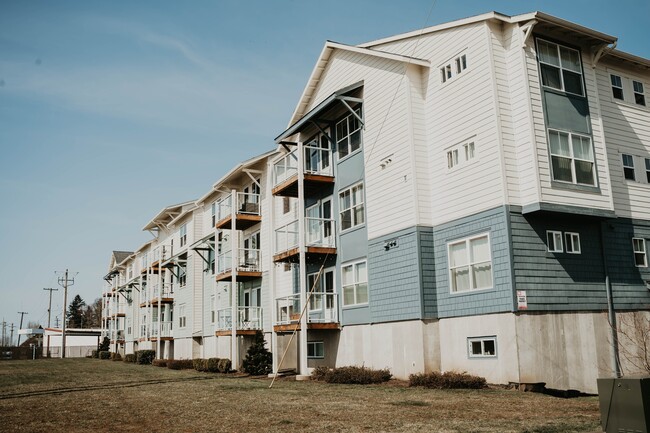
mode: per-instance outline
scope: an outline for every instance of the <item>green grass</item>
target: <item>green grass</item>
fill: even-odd
[[[542,433],[565,432],[594,432],[599,430],[598,401],[593,397],[565,400],[544,395],[497,389],[448,391],[406,387],[400,382],[372,386],[341,385],[280,379],[269,389],[270,380],[244,378],[185,370],[179,371],[127,363],[88,359],[13,361],[0,362],[0,431],[23,432],[183,432],[302,432],[519,432]]]

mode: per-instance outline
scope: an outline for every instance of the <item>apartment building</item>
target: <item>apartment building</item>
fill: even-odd
[[[648,315],[650,304],[650,271],[647,254],[650,237],[650,113],[646,93],[650,80],[650,61],[615,49],[617,38],[540,12],[511,17],[493,12],[355,46],[326,42],[287,128],[275,138],[275,148],[234,168],[204,196],[166,223],[166,231],[185,221],[195,221],[186,259],[192,276],[173,294],[173,338],[159,356],[229,356],[237,366],[253,330],[264,330],[274,355],[274,369],[294,369],[303,377],[315,366],[363,365],[389,369],[397,377],[430,370],[459,370],[481,375],[495,383],[546,383],[548,387],[595,392],[595,377],[633,371],[634,338],[619,339],[620,367],[616,362],[614,319],[623,335],[634,314]],[[110,273],[119,279],[124,266],[114,252]],[[128,313],[122,322],[107,318],[107,333],[128,323]],[[140,306],[139,323],[153,324],[151,310],[144,320]],[[109,294],[105,299],[110,308],[121,298]],[[134,254],[141,257],[153,244]]]

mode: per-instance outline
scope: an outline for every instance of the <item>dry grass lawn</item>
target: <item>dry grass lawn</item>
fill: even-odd
[[[184,432],[374,432],[531,432],[539,433],[600,431],[597,397],[561,399],[544,395],[497,389],[474,391],[444,391],[409,388],[399,382],[372,386],[332,385],[315,382],[297,382],[286,379],[277,381],[271,390],[268,378],[250,378],[184,371],[93,359],[48,360],[0,362],[0,432],[67,432]]]

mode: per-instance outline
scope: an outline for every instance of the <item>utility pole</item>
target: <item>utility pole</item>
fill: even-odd
[[[5,322],[3,318],[2,325],[2,339],[0,343],[0,346],[7,346],[6,341],[6,327],[7,325],[6,320]]]
[[[13,337],[14,325],[15,324],[11,323],[10,330],[10,337],[9,346],[12,346],[13,344]]]
[[[62,339],[61,358],[65,358],[66,336],[66,319],[67,297],[67,293],[68,287],[74,284],[74,278],[68,278],[69,271],[66,269],[64,277],[58,277],[58,284],[64,288],[63,310],[62,323]]]
[[[58,291],[58,289],[50,288],[43,288],[43,290],[49,291],[49,295],[48,314],[48,318],[47,327],[49,328],[51,325],[51,319],[50,321],[51,315],[51,310],[52,292],[54,291]]]
[[[20,324],[19,329],[19,331],[21,330],[23,325],[23,319],[24,315],[29,314],[26,312],[18,312],[18,314],[21,314]],[[20,342],[21,336],[20,332],[19,332],[18,337],[18,342],[17,346],[20,346]]]

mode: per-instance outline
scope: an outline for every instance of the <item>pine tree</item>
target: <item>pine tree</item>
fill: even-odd
[[[272,355],[266,347],[266,342],[263,333],[258,330],[255,335],[253,344],[249,348],[246,356],[242,363],[242,367],[245,372],[254,375],[266,375],[270,373],[272,369]]]
[[[69,305],[66,317],[68,321],[68,327],[73,328],[81,328],[83,324],[82,317],[83,319],[84,308],[86,305],[82,298],[77,294]]]
[[[110,341],[108,337],[104,337],[98,348],[99,351],[109,351],[110,345]]]

